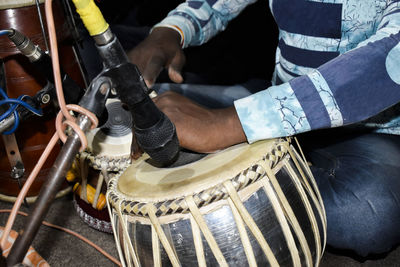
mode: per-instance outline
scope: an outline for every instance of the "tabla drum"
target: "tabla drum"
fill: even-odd
[[[121,261],[124,266],[318,266],[325,247],[326,239],[326,215],[318,189],[308,166],[291,144],[290,140],[277,139],[247,144],[240,144],[216,153],[208,155],[194,162],[171,168],[158,168],[153,166],[146,155],[134,162],[123,172],[110,180],[107,198],[114,235]]]
[[[105,196],[110,175],[125,170],[131,162],[130,153],[130,149],[132,138],[132,118],[130,113],[122,108],[121,103],[118,99],[108,99],[106,105],[108,116],[106,123],[100,127],[93,129],[87,133],[88,145],[87,149],[79,154],[74,172],[74,176],[81,178],[74,186],[74,205],[77,212],[83,221],[93,228],[103,232],[112,233],[112,228],[106,203]]]
[[[0,199],[13,201],[18,194],[21,186],[30,174],[51,138],[55,132],[55,120],[56,110],[49,105],[43,108],[43,117],[34,116],[21,122],[15,134],[8,136],[4,135],[0,143]],[[4,66],[6,88],[2,88],[10,98],[17,98],[22,95],[28,95],[32,97],[41,89],[46,86],[47,81],[44,75],[31,64],[28,58],[21,54],[12,41],[5,36],[0,36],[0,58]],[[5,0],[0,2],[0,29],[4,30],[12,28],[17,30],[29,38],[43,50],[47,51],[46,40],[48,44],[47,30],[44,6],[44,1],[40,0],[39,7],[39,14],[35,0]],[[53,7],[61,67],[73,80],[83,88],[85,87],[84,76],[79,61],[78,55],[75,51],[73,44],[74,42],[60,1],[54,1]],[[33,202],[46,178],[52,165],[60,150],[60,145],[56,145],[37,177],[28,194],[28,202]],[[11,177],[16,169],[24,173],[19,180]],[[66,182],[59,195],[70,192]],[[13,163],[12,157],[17,162],[23,163],[18,165]]]

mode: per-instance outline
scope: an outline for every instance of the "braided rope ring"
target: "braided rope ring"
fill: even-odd
[[[61,111],[57,114],[56,121],[56,131],[59,137],[63,143],[65,143],[67,138],[66,134],[64,132],[66,128],[67,125],[70,126],[79,137],[81,142],[81,146],[79,152],[82,152],[87,146],[87,140],[85,134],[82,130],[76,123],[75,121],[70,121],[72,120],[67,119],[63,121],[64,115]],[[86,109],[78,105],[72,104],[67,104],[66,107],[68,111],[72,110],[88,117],[88,118],[91,122],[92,123],[91,128],[92,129],[96,128],[98,124],[98,120],[97,118],[93,113]]]

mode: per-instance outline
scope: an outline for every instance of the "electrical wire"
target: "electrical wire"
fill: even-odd
[[[36,115],[40,116],[44,115],[41,109],[37,109],[31,106],[22,99],[27,98],[32,99],[30,96],[26,95],[22,95],[20,96],[16,99],[9,98],[8,96],[0,86],[0,94],[2,95],[3,99],[4,100],[0,100],[0,105],[9,104],[10,104],[9,108],[7,111],[0,116],[0,121],[4,120],[6,118],[12,113],[13,113],[15,119],[13,127],[9,130],[2,133],[3,134],[10,134],[15,132],[19,125],[20,120],[19,115],[17,111],[17,107],[21,105],[31,112]],[[12,106],[11,103],[12,103],[14,104]]]
[[[38,116],[43,116],[43,112],[41,108],[37,109],[27,103],[28,102],[23,101],[23,99],[27,98],[33,101],[33,99],[28,95],[22,95],[20,96],[16,99],[9,98],[8,96],[4,94],[4,96],[3,94],[4,100],[0,100],[0,105],[6,104],[9,103],[13,103],[17,104],[13,106],[17,106],[21,105],[27,109],[34,114]],[[3,89],[0,86],[0,93],[4,93]],[[1,117],[4,115],[0,115],[0,120],[4,119]]]
[[[0,246],[4,248],[20,207],[30,187],[33,183],[39,172],[55,145],[59,139],[64,140],[65,136],[61,123],[65,123],[72,127],[75,132],[80,138],[82,144],[81,149],[82,150],[87,146],[87,142],[85,134],[75,122],[75,118],[69,113],[69,110],[73,110],[85,115],[92,121],[92,128],[97,128],[98,121],[95,115],[87,110],[77,105],[66,105],[62,87],[61,74],[59,62],[57,43],[52,6],[52,0],[45,0],[45,11],[47,24],[49,33],[50,45],[51,49],[50,52],[53,65],[53,72],[58,102],[61,111],[56,118],[56,127],[57,131],[53,136],[33,169],[16,199],[4,229],[4,233],[0,241]],[[61,116],[65,116],[66,120],[62,122]]]
[[[20,96],[16,99],[9,98],[4,100],[0,100],[0,105],[8,104],[12,103],[16,104],[12,106],[12,108],[13,110],[20,105],[24,107],[31,112],[36,115],[41,116],[43,115],[43,113],[41,109],[37,109],[31,106],[22,99],[30,97],[27,95],[21,95],[23,96]]]
[[[12,30],[8,29],[6,30],[0,30],[0,36],[7,35],[12,33]]]
[[[12,107],[10,104],[10,107],[8,111],[6,112],[7,114],[4,118],[13,113],[15,119],[13,127],[9,130],[2,133],[4,134],[10,134],[14,132],[18,128],[19,122],[19,117],[18,112],[14,109],[16,109],[17,105],[13,105]],[[2,88],[0,91],[0,93],[4,99],[8,99],[8,97],[3,90]],[[2,118],[1,120],[3,120]]]
[[[26,98],[32,99],[30,96],[26,95],[22,95],[20,96],[16,99],[9,98],[7,94],[4,92],[3,88],[0,87],[0,93],[4,100],[0,100],[0,105],[9,104],[9,109],[4,113],[0,116],[0,121],[5,120],[3,119],[7,118],[12,112],[14,117],[14,122],[13,127],[9,130],[2,133],[6,135],[14,133],[17,129],[19,125],[20,121],[19,115],[17,110],[16,110],[20,105],[24,107],[28,110],[36,115],[40,116],[44,115],[41,109],[37,109],[33,107],[24,101],[22,100]],[[4,30],[0,30],[0,36],[8,35],[14,32],[12,29],[6,29]]]
[[[49,142],[41,156],[25,182],[16,199],[5,226],[3,235],[0,241],[0,245],[3,249],[5,247],[8,237],[10,233],[18,212],[31,186],[34,182],[39,172],[46,161],[49,155],[57,142],[58,142],[59,138],[57,133],[55,133]]]

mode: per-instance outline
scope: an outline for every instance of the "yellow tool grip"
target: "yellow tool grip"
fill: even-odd
[[[105,20],[100,10],[94,2],[93,0],[73,0],[76,10],[83,22],[86,28],[91,36],[99,35],[107,30],[109,26]]]
[[[87,201],[90,203],[88,204],[93,204],[96,191],[96,189],[90,185],[88,183],[86,187],[87,191]],[[96,208],[97,210],[101,210],[105,207],[106,203],[106,199],[104,194],[102,193],[100,193],[96,204]],[[78,183],[76,183],[73,188],[73,192],[74,192],[80,196],[81,188],[82,188],[80,184]]]

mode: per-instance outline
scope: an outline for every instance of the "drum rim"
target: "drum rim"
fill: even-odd
[[[238,191],[262,179],[266,174],[264,168],[257,162],[266,160],[272,170],[281,160],[289,155],[289,150],[290,139],[275,139],[270,150],[265,152],[265,154],[250,166],[229,178],[222,180],[218,183],[210,186],[199,191],[184,195],[177,195],[171,196],[165,199],[160,199],[152,201],[145,199],[136,199],[121,192],[118,188],[118,180],[123,172],[114,175],[109,181],[107,193],[107,202],[115,208],[119,207],[123,214],[138,216],[143,217],[147,217],[146,205],[150,203],[154,205],[157,209],[156,216],[169,215],[179,213],[183,213],[188,210],[185,200],[186,195],[192,195],[198,207],[202,207],[226,198],[229,196],[224,187],[223,183],[230,180],[237,191]],[[244,174],[249,171],[255,171],[254,177],[248,177]],[[263,171],[256,172],[259,168]],[[207,196],[206,200],[203,196]]]
[[[0,10],[2,10],[16,8],[31,6],[37,5],[35,0],[3,0],[1,4],[0,2]],[[44,0],[39,0],[39,3],[42,4],[44,3]],[[14,3],[17,2],[19,3]]]
[[[87,137],[88,145],[85,151],[81,152],[81,157],[86,157],[90,162],[91,167],[100,170],[106,167],[108,171],[119,171],[125,169],[131,162],[131,152],[132,132],[125,135],[116,137],[114,136],[110,136],[101,131],[101,128],[96,128],[87,132],[86,137]],[[120,98],[109,98],[106,102],[106,107],[108,108],[110,104],[121,103]]]
[[[126,156],[116,156],[114,157],[101,155],[99,156],[94,155],[89,151],[84,151],[80,153],[79,153],[77,157],[80,158],[86,158],[89,162],[89,166],[97,170],[105,170],[115,172],[119,172],[125,170],[131,163],[131,158],[130,154]]]

